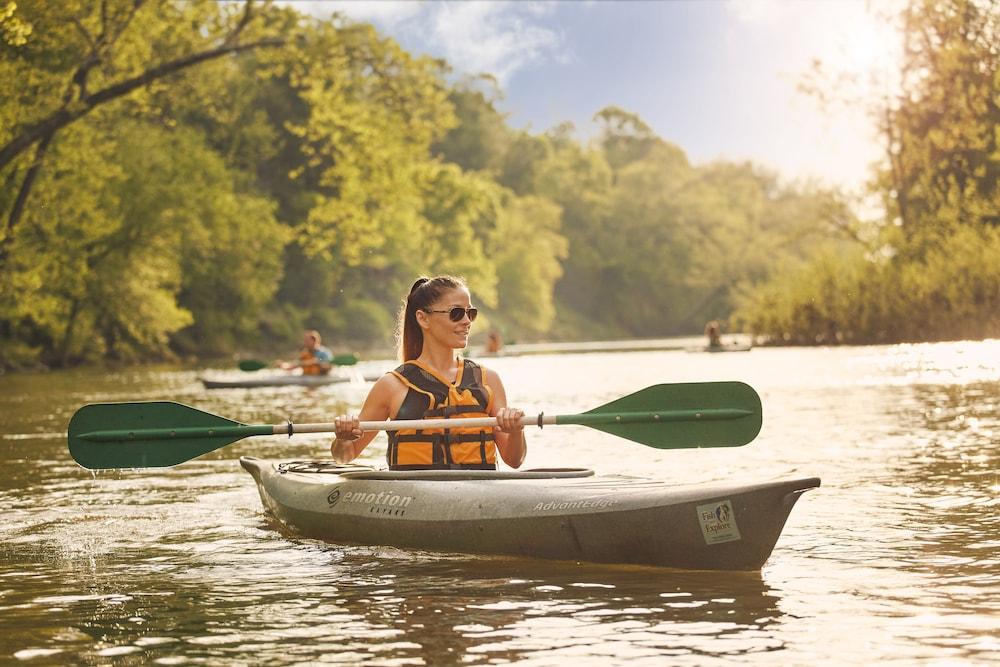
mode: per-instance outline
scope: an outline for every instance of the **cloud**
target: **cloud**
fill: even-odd
[[[726,5],[728,12],[740,23],[754,25],[773,25],[779,23],[785,11],[794,7],[789,3],[781,3],[776,0],[730,0]]]
[[[343,14],[357,21],[373,22],[388,28],[394,27],[400,23],[413,18],[425,10],[426,3],[418,0],[287,0],[277,3],[293,7],[299,12],[327,20],[335,12]]]
[[[444,56],[456,68],[472,73],[488,72],[495,75],[502,85],[517,71],[551,57],[559,58],[563,40],[562,34],[543,24],[544,20],[551,15],[552,6],[548,4],[524,2],[461,2],[434,4],[430,15],[431,43],[441,49]]]
[[[410,49],[445,58],[456,71],[472,74],[491,73],[504,86],[516,72],[551,59],[562,63],[568,57],[563,33],[549,24],[558,5],[548,2],[503,1],[425,2],[385,0],[331,0],[312,2],[286,0],[285,4],[319,18],[327,18],[334,12],[339,12],[353,20],[373,23],[383,31],[396,37]]]

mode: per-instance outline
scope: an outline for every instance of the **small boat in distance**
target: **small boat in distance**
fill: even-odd
[[[274,370],[263,370],[250,373],[242,372],[237,374],[229,372],[206,374],[198,378],[206,389],[251,388],[291,386],[318,387],[351,382],[370,382],[378,379],[379,375],[364,375],[353,368],[340,370],[339,368],[326,375],[314,375]]]
[[[726,352],[748,352],[753,348],[753,344],[732,343],[730,344],[717,345],[715,346],[709,345],[697,346],[685,348],[685,352],[705,352],[709,353]]]

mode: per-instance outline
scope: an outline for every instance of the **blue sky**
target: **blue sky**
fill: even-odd
[[[869,164],[881,154],[864,104],[838,105],[821,111],[816,100],[796,90],[814,58],[836,75],[888,74],[893,69],[895,36],[876,11],[886,5],[862,0],[773,0],[641,2],[497,1],[451,2],[376,0],[290,2],[320,17],[338,11],[357,21],[369,21],[411,51],[446,58],[459,73],[490,72],[499,79],[505,98],[500,104],[514,126],[541,132],[563,121],[573,121],[584,139],[594,134],[593,114],[608,104],[639,114],[660,136],[679,145],[696,164],[718,159],[750,160],[778,171],[786,180],[808,179],[857,190],[867,177]]]

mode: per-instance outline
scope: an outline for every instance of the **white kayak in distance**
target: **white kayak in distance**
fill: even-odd
[[[321,461],[274,462],[243,456],[239,462],[255,479],[263,504],[278,520],[301,535],[338,543],[619,564],[634,564],[698,570],[759,570],[772,552],[794,504],[803,492],[821,485],[818,477],[737,485],[673,486],[659,481],[618,476],[597,476],[587,469],[547,469],[516,471],[464,471],[458,470],[392,471]]]
[[[732,343],[718,346],[704,345],[685,348],[685,352],[704,352],[709,353],[732,352],[748,352],[754,348],[752,344]]]
[[[206,374],[198,378],[206,389],[251,388],[293,386],[318,387],[351,382],[368,382],[377,380],[380,375],[363,375],[353,369],[349,372],[334,371],[325,375],[309,375],[293,372],[274,370],[260,370],[249,373],[245,372],[227,372]]]

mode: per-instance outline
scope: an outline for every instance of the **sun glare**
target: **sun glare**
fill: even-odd
[[[862,83],[881,87],[880,93],[885,93],[885,86],[890,85],[893,73],[898,70],[900,59],[900,36],[884,4],[875,9],[858,2],[832,3],[831,10],[838,16],[830,24],[837,26],[825,56],[832,70],[857,77]]]

